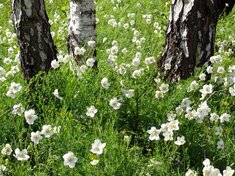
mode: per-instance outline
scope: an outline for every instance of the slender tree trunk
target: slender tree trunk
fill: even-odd
[[[165,77],[174,82],[179,80],[188,78],[194,71],[195,66],[200,66],[207,62],[214,53],[214,46],[216,30],[216,26],[218,21],[219,16],[225,11],[226,4],[229,0],[225,1],[221,0],[172,0],[169,18],[169,23],[167,28],[166,41],[164,51],[158,63],[160,67],[165,73]],[[235,3],[231,1],[230,8]]]
[[[76,53],[75,50],[76,47],[80,47],[87,46],[87,42],[90,41],[96,41],[96,24],[95,7],[94,0],[71,0],[70,3],[70,17],[68,33],[68,47],[69,53],[73,56],[76,61],[83,60],[83,56]],[[96,51],[93,47],[91,55],[96,56]]]
[[[51,67],[51,61],[56,59],[56,48],[53,41],[50,31],[50,25],[48,21],[48,17],[46,13],[45,7],[44,0],[12,0],[12,7],[13,11],[14,25],[17,36],[18,41],[20,48],[20,54],[21,66],[24,73],[24,77],[27,81],[40,71],[48,71]]]

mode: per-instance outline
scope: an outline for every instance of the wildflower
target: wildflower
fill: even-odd
[[[213,67],[212,66],[208,66],[206,70],[208,74],[214,73],[213,72]]]
[[[234,170],[230,167],[228,166],[227,165],[226,170],[223,171],[223,176],[232,176],[234,174]]]
[[[217,149],[224,149],[224,142],[221,138],[217,143]]]
[[[210,116],[210,120],[216,122],[219,120],[219,116],[215,113],[211,113]]]
[[[55,58],[53,61],[52,59],[51,66],[53,69],[56,69],[60,67],[59,60],[58,62]]]
[[[167,141],[172,141],[173,139],[173,132],[171,131],[165,131],[164,133],[163,131],[164,140]]]
[[[3,176],[3,172],[7,170],[6,166],[2,165],[0,165],[0,176]]]
[[[95,63],[96,62],[94,58],[89,58],[88,60],[87,58],[86,65],[89,67],[93,67]]]
[[[106,143],[100,143],[102,142],[98,139],[96,139],[92,145],[92,149],[90,151],[95,154],[99,155],[103,153],[103,150],[106,145]]]
[[[93,160],[89,163],[92,165],[97,165],[99,162],[99,160]]]
[[[190,106],[192,103],[190,99],[188,98],[184,98],[181,103],[180,107],[182,108],[186,108],[190,107]]]
[[[17,158],[17,160],[22,161],[28,160],[30,158],[28,154],[27,156],[27,149],[23,149],[21,152],[19,148],[18,147],[15,151],[15,154],[13,156]]]
[[[96,42],[94,41],[88,41],[88,46],[92,48],[94,48],[96,44]]]
[[[86,115],[92,117],[94,117],[97,112],[97,110],[93,105],[87,108],[87,110]]]
[[[169,85],[164,83],[163,82],[159,88],[160,90],[163,94],[169,91]]]
[[[216,72],[221,74],[225,72],[225,71],[224,67],[220,66],[219,66],[217,70],[218,71]]]
[[[24,109],[21,103],[13,106],[12,114],[16,115],[20,115],[19,116],[23,113]]]
[[[4,76],[6,73],[5,69],[2,67],[0,67],[0,77]]]
[[[159,135],[161,131],[162,130],[157,130],[156,127],[151,127],[151,129],[146,132],[149,134],[150,134],[149,139],[149,140],[153,141],[151,140],[159,140],[160,139]]]
[[[76,163],[78,159],[77,158],[73,153],[74,152],[70,152],[66,153],[64,156],[63,154],[64,164],[65,166],[69,166],[70,168],[74,168],[75,167],[75,163]]]
[[[113,109],[118,110],[116,109],[120,109],[121,105],[121,104],[117,98],[116,97],[112,99],[111,99],[109,103],[109,105],[113,107]]]
[[[216,132],[215,134],[218,136],[222,136],[223,130],[221,126],[215,128]]]
[[[82,48],[79,47],[75,47],[74,52],[75,55],[84,55],[86,51],[86,49],[82,47]]]
[[[14,99],[15,98],[17,93],[20,91],[21,91],[22,87],[21,85],[14,82],[12,82],[6,95],[6,96],[10,97]]]
[[[221,123],[225,122],[229,122],[230,120],[231,115],[227,114],[228,113],[223,113],[220,117],[220,121]]]
[[[190,85],[187,91],[190,92],[196,90],[199,84],[195,81],[193,81]]]
[[[222,57],[219,55],[215,56],[210,57],[211,64],[212,63],[221,63],[222,61]]]
[[[162,98],[164,97],[163,93],[160,91],[156,91],[155,94],[155,96],[157,99]]]
[[[206,79],[206,74],[203,73],[199,75],[199,79],[202,81],[205,81]]]
[[[10,155],[12,153],[12,149],[10,144],[6,144],[4,148],[1,150],[1,154],[4,155]]]
[[[109,83],[107,78],[106,77],[102,79],[101,82],[101,86],[106,89],[108,89],[110,87],[110,83]]]
[[[171,68],[171,64],[170,63],[166,63],[164,66],[165,71],[166,70],[170,70]]]
[[[47,138],[48,138],[53,135],[53,131],[51,125],[43,125],[41,133],[42,134]]]
[[[38,117],[39,116],[35,115],[35,111],[32,109],[29,110],[24,112],[24,115],[27,123],[30,125],[34,124],[34,122]]]
[[[122,89],[122,93],[128,98],[132,98],[134,95],[134,89],[132,89],[126,90]]]
[[[136,79],[136,78],[141,76],[142,73],[140,69],[133,71],[132,76],[132,77]]]
[[[232,95],[230,96],[235,96],[235,83],[232,88],[231,86],[229,89],[229,93]]]
[[[153,57],[149,57],[145,59],[145,64],[148,65],[155,63],[155,58]]]
[[[31,132],[31,138],[30,138],[33,143],[34,141],[34,144],[39,144],[39,141],[44,137],[41,136],[41,132],[37,131],[38,132]]]
[[[177,137],[177,141],[173,142],[177,145],[183,145],[185,142],[185,137],[183,136],[179,137]]]
[[[64,99],[60,96],[59,95],[58,89],[55,89],[53,93],[54,96],[59,99],[61,100]]]
[[[198,90],[202,93],[201,97],[202,96],[200,100],[204,99],[206,95],[212,93],[213,91],[213,87],[210,83],[209,85],[204,85],[202,89]]]
[[[197,176],[197,172],[193,170],[189,169],[186,173],[185,176]]]
[[[132,65],[134,66],[138,66],[140,63],[140,59],[136,57],[132,60]]]

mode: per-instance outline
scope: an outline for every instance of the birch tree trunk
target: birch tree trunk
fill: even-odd
[[[18,43],[20,47],[20,56],[21,66],[24,73],[24,77],[27,81],[40,71],[44,71],[48,72],[51,67],[51,61],[56,59],[56,48],[53,41],[50,31],[50,25],[48,21],[48,17],[46,13],[45,7],[44,0],[12,0],[13,18],[15,30],[17,35]]]
[[[216,27],[219,16],[226,10],[227,13],[233,6],[235,1],[227,0],[172,0],[167,30],[165,47],[162,55],[158,63],[160,67],[165,73],[165,77],[174,82],[179,80],[188,78],[194,71],[195,66],[200,66],[207,62],[214,53],[214,46],[216,31]]]
[[[86,46],[88,41],[96,41],[96,24],[95,7],[94,0],[71,0],[70,3],[70,17],[68,33],[68,47],[69,53],[73,56],[76,61],[82,60],[84,59],[82,54],[78,54],[75,50],[76,46],[80,48]],[[94,46],[92,50],[90,47],[91,51],[91,55],[96,56],[96,51]]]

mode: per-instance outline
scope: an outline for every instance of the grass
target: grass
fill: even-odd
[[[201,174],[204,160],[209,157],[212,166],[220,169],[221,173],[228,165],[234,169],[235,153],[234,122],[235,110],[235,99],[228,90],[234,85],[229,81],[227,86],[224,85],[224,78],[234,77],[234,69],[232,77],[228,70],[229,66],[235,66],[234,43],[229,35],[235,38],[233,31],[235,24],[234,20],[235,12],[226,17],[221,17],[217,30],[217,41],[216,54],[222,55],[223,63],[215,64],[211,80],[206,82],[199,80],[198,76],[203,72],[204,68],[198,70],[190,79],[174,84],[169,84],[169,89],[162,98],[157,99],[154,94],[164,82],[162,79],[158,85],[154,80],[158,75],[156,64],[146,65],[144,59],[153,56],[157,59],[161,53],[165,35],[165,29],[168,21],[169,1],[148,1],[124,0],[119,3],[113,3],[109,0],[97,0],[97,17],[100,21],[97,25],[97,51],[98,69],[89,69],[79,77],[71,71],[71,62],[62,63],[59,69],[52,69],[48,75],[38,74],[28,85],[23,79],[21,71],[7,77],[5,82],[0,82],[0,149],[2,150],[7,143],[11,145],[13,152],[9,157],[0,153],[0,165],[4,165],[7,169],[2,173],[6,175],[35,175],[39,176],[50,175],[112,175],[120,176],[159,175],[184,175],[190,168]],[[13,32],[13,26],[8,22],[11,18],[10,1],[0,1],[5,7],[1,9],[0,20],[1,27],[0,64],[8,73],[12,66],[20,65],[14,61],[18,51],[16,39],[11,35],[7,36],[7,31]],[[52,24],[51,29],[55,34],[54,38],[60,57],[67,57],[66,39],[69,8],[69,0],[62,1],[54,0],[52,4],[47,1],[47,11]],[[202,101],[200,90],[206,84],[213,84],[213,93],[206,96],[207,103],[211,110],[204,118],[203,122],[199,124],[196,117],[191,120],[185,118],[186,111],[176,114],[176,109],[181,103],[184,98],[188,97],[192,101],[191,108],[197,110]],[[162,133],[159,140],[151,141],[147,132],[153,126],[160,130],[162,124],[167,123],[170,115],[180,122],[179,129],[174,131],[173,140],[165,141]],[[45,137],[36,145],[30,139],[31,132],[40,131],[45,124],[55,127],[61,126],[60,132],[52,135],[49,139]],[[20,103],[24,106],[25,110],[34,109],[38,117],[33,125],[28,125],[25,120],[23,111],[18,115],[12,114],[13,106]],[[106,50],[112,48],[113,41],[117,41],[119,50],[114,66],[107,64],[108,54]],[[71,150],[78,159],[76,166],[72,169],[64,165],[63,155]],[[12,82],[20,83],[23,88],[14,99],[5,96]],[[27,149],[30,159],[26,161],[19,161],[13,156],[15,148]],[[91,152],[92,144],[95,139],[100,139],[102,143],[106,143],[103,153],[98,155]],[[224,113],[230,114],[230,122],[215,122],[210,120],[210,113],[216,113],[220,116]],[[139,31],[138,40],[144,40],[138,50],[136,43],[132,42],[133,36],[133,28]],[[115,96],[120,100],[121,106],[119,110],[115,110],[108,104]],[[142,53],[140,65],[136,67],[130,65],[137,52]],[[92,104],[98,110],[93,118],[86,115],[87,110]],[[126,98],[121,89],[135,89],[133,98]],[[107,90],[101,87],[101,80],[106,76],[111,85]],[[188,88],[195,79],[200,84],[195,91],[187,92]],[[178,136],[185,136],[186,143],[181,146],[174,144]],[[144,69],[141,76],[135,79],[131,75],[135,69]],[[151,24],[147,24],[142,15],[152,14]],[[114,19],[120,26],[113,27],[107,23],[110,19]],[[218,149],[217,144],[222,139],[224,143],[224,149]],[[220,126],[223,130],[222,136],[216,135],[216,130]],[[222,74],[215,71],[222,65],[226,71]],[[58,89],[61,100],[53,95],[54,89]],[[154,21],[158,23],[161,28],[155,33]],[[8,57],[13,60],[8,66],[3,60]],[[94,166],[89,163],[95,159],[99,160],[98,164]],[[7,53],[10,47],[14,48],[14,54]],[[127,30],[122,26],[128,22],[130,26]],[[135,17],[128,17],[128,13],[135,13]],[[60,15],[59,19],[55,21],[55,14]],[[128,53],[120,52],[127,47]],[[130,25],[133,19],[136,24]],[[142,7],[137,7],[139,2]],[[108,39],[103,42],[104,37]]]

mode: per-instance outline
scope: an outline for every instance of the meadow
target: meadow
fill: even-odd
[[[168,21],[170,0],[96,0],[97,22],[97,68],[93,68],[92,63],[83,61],[77,65],[68,54],[66,41],[69,13],[69,0],[46,0],[47,11],[50,21],[52,34],[58,51],[58,65],[50,70],[49,74],[40,73],[28,83],[23,78],[19,60],[18,46],[11,19],[11,13],[10,0],[0,0],[0,148],[0,175],[26,176],[31,175],[39,176],[58,175],[91,176],[178,176],[182,175],[191,176],[197,175],[212,176],[232,176],[235,168],[235,34],[235,10],[227,16],[221,16],[217,28],[215,56],[211,57],[212,66],[205,65],[201,68],[196,68],[195,74],[187,80],[183,80],[173,84],[161,79],[161,74],[157,67],[157,61],[161,54],[165,40],[165,32]],[[89,59],[89,46],[85,46],[85,57]],[[205,71],[211,74],[211,80],[205,80]]]

